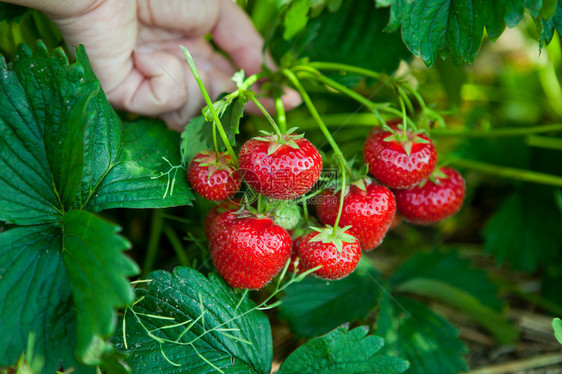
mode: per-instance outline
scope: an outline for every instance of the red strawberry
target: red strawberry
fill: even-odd
[[[220,202],[216,205],[211,208],[205,217],[204,224],[204,229],[207,237],[209,237],[210,229],[214,221],[218,216],[227,211],[237,209],[241,207],[239,198],[232,200],[225,200]]]
[[[436,223],[453,215],[460,210],[465,196],[465,183],[464,179],[460,173],[454,169],[447,167],[442,167],[428,181],[410,189],[395,191],[398,213],[406,220],[412,223],[420,225],[427,225]]]
[[[229,211],[216,218],[211,229],[209,242],[211,257],[219,273],[227,282],[231,286],[237,288],[260,289],[272,280],[282,269],[291,255],[292,240],[286,230],[277,225],[269,218],[260,218],[247,212],[240,214]]]
[[[339,223],[340,227],[351,225],[349,232],[357,238],[363,250],[369,251],[378,246],[382,241],[394,219],[396,211],[396,205],[394,196],[388,188],[373,182],[368,179],[363,179],[365,190],[355,184],[351,185],[344,198],[342,214]],[[335,224],[339,208],[341,191],[335,193],[331,190],[327,190],[318,196],[317,213],[321,222],[330,225]]]
[[[436,151],[432,142],[426,135],[420,134],[415,134],[409,131],[406,132],[407,136],[406,140],[401,140],[402,130],[397,129],[395,135],[388,131],[374,130],[367,139],[364,148],[364,157],[365,161],[368,166],[370,174],[387,186],[395,189],[408,188],[416,185],[429,177],[435,168],[437,157]]]
[[[241,176],[235,169],[231,157],[227,154],[221,154],[218,158],[216,152],[204,151],[195,156],[188,167],[188,180],[193,189],[199,194],[207,199],[214,201],[224,200],[232,196],[239,191],[241,184]]]
[[[342,228],[337,227],[337,233],[334,235],[333,227],[327,225],[326,227],[307,234],[301,238],[298,244],[298,254],[300,258],[300,265],[305,269],[312,269],[320,265],[322,267],[314,272],[317,277],[329,280],[337,280],[345,277],[354,271],[361,257],[361,249],[356,238],[349,234],[348,227]]]
[[[322,159],[317,149],[307,140],[298,135],[291,134],[282,136],[280,141],[278,135],[272,135],[250,139],[241,148],[239,155],[239,166],[241,174],[249,185],[259,193],[272,198],[286,200],[292,199],[304,194],[316,183],[322,168]]]

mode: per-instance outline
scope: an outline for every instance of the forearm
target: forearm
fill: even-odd
[[[2,0],[2,2],[10,3],[40,10],[49,16],[55,18],[63,18],[78,15],[95,7],[99,0]]]

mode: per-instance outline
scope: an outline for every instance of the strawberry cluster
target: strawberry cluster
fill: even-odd
[[[300,210],[293,200],[306,194],[317,181],[322,169],[322,159],[317,149],[301,135],[289,134],[282,135],[276,134],[250,139],[240,149],[237,169],[232,159],[225,154],[216,155],[209,152],[197,155],[190,165],[188,175],[190,183],[196,192],[212,201],[224,200],[210,211],[205,221],[211,257],[218,272],[234,288],[260,289],[272,280],[291,258],[295,272],[309,270],[318,277],[329,280],[340,279],[354,271],[363,252],[378,247],[398,215],[411,223],[425,225],[436,223],[456,213],[461,207],[465,193],[465,181],[457,171],[448,167],[436,168],[437,154],[431,139],[423,134],[405,130],[396,125],[386,130],[374,130],[367,139],[364,148],[364,159],[372,178],[364,176],[338,189],[327,189],[317,195],[315,207],[318,219],[324,226],[320,228],[295,228]],[[232,196],[240,189],[242,180],[257,194],[279,201],[288,201],[283,209],[278,203],[273,210],[256,209],[247,201],[233,200]]]
[[[400,126],[394,125],[389,131],[373,130],[367,139],[364,146],[364,158],[370,174],[383,184],[392,190],[396,200],[397,214],[408,222],[419,225],[428,225],[437,223],[453,215],[460,210],[465,197],[465,181],[458,171],[448,167],[436,168],[437,160],[437,154],[431,139],[425,135],[413,131],[405,130]]]

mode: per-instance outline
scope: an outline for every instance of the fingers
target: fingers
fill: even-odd
[[[176,31],[181,34],[196,37],[202,37],[210,31],[217,21],[219,12],[219,1],[215,0],[137,0],[139,20],[142,24],[171,31]]]
[[[222,62],[222,56],[213,56],[204,62],[199,59],[197,55],[193,56],[197,65],[202,82],[212,100],[216,100],[219,95],[226,92],[231,92],[236,89],[235,83],[231,79],[232,71],[232,67],[221,67]],[[187,72],[185,78],[185,88],[188,93],[188,99],[178,110],[165,113],[159,116],[167,123],[169,128],[179,131],[182,131],[190,119],[201,114],[201,110],[206,104],[199,87],[193,76],[186,66]],[[209,65],[209,61],[217,63]]]
[[[185,87],[185,69],[176,57],[166,52],[160,51],[147,52],[137,51],[133,55],[134,67],[121,83],[113,89],[106,92],[108,99],[118,108],[146,115],[155,115],[167,111],[179,109],[188,99]]]
[[[253,25],[247,14],[237,5],[232,0],[219,0],[220,12],[216,24],[212,31],[213,39],[219,47],[229,54],[232,59],[241,69],[245,70],[247,76],[258,73],[263,69],[261,67],[264,62],[264,55],[263,51],[264,41]],[[272,61],[267,57],[268,65],[273,66]]]
[[[52,16],[53,20],[60,29],[71,52],[75,51],[73,47],[83,44],[86,50],[95,73],[105,90],[112,90],[128,75],[134,65],[131,56],[135,43],[137,31],[136,5],[135,0],[112,1],[108,0],[94,1],[93,6],[85,11],[73,16]]]

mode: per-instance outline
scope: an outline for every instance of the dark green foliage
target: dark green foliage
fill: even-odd
[[[121,253],[130,246],[127,240],[117,234],[120,228],[87,212],[117,207],[141,207],[150,208],[188,204],[192,196],[184,177],[176,180],[174,194],[169,193],[170,180],[154,177],[171,170],[162,160],[164,156],[172,163],[179,166],[178,135],[166,130],[162,123],[153,121],[123,125],[107,101],[91,68],[83,48],[76,49],[77,63],[70,65],[60,48],[49,55],[43,43],[38,43],[33,50],[23,45],[10,65],[0,58],[0,170],[0,220],[19,226],[0,233],[1,250],[0,287],[4,307],[0,311],[0,320],[6,327],[0,328],[0,341],[11,341],[0,353],[0,366],[13,364],[26,346],[30,332],[36,335],[35,354],[46,359],[42,372],[51,373],[62,364],[67,369],[74,368],[81,372],[91,371],[77,365],[76,356],[81,363],[93,365],[115,361],[110,344],[106,342],[114,333],[117,309],[132,302],[135,297],[126,277],[139,273],[136,264]],[[7,306],[22,308],[16,313]]]
[[[278,372],[280,374],[314,374],[318,373],[329,374],[336,374],[343,373],[350,374],[373,373],[383,373],[387,374],[402,373],[408,369],[409,363],[404,360],[390,356],[377,355],[384,344],[383,339],[377,336],[368,335],[368,326],[361,326],[351,330],[347,327],[341,327],[324,336],[313,339],[293,352],[283,363]]]
[[[372,1],[355,1],[344,1],[336,11],[332,12],[326,9],[317,17],[308,19],[306,26],[287,41],[278,36],[271,41],[270,47],[275,57],[280,58],[288,52],[297,57],[306,57],[313,61],[321,61],[338,62],[390,73],[396,69],[401,59],[407,59],[410,55],[404,46],[398,33],[382,33],[388,19],[388,11],[384,9],[377,9]],[[381,51],[384,51],[384,58],[381,57]]]
[[[488,253],[493,254],[499,264],[508,263],[511,268],[518,270],[533,271],[537,269],[539,265],[551,263],[554,259],[559,258],[559,251],[562,245],[562,233],[560,229],[562,222],[562,214],[555,201],[556,191],[552,188],[529,185],[525,185],[507,199],[495,213],[487,224],[484,231],[485,248]]]
[[[301,336],[310,337],[323,334],[346,322],[365,317],[372,308],[377,304],[381,291],[378,279],[378,275],[368,260],[362,260],[355,271],[346,278],[331,282],[311,277],[293,285],[287,289],[281,305],[281,317],[288,320],[292,331]]]
[[[463,62],[471,63],[479,52],[485,29],[492,40],[496,39],[503,33],[505,26],[514,27],[522,21],[526,10],[540,23],[539,18],[542,14],[548,21],[552,15],[552,8],[551,1],[533,0],[423,0],[419,1],[399,0],[375,0],[381,6],[391,6],[391,12],[387,30],[394,31],[400,28],[404,42],[415,55],[421,58],[428,66],[432,66],[438,57],[451,58],[457,65]],[[552,37],[551,27],[547,26],[542,39],[550,41]]]
[[[436,314],[423,304],[407,298],[386,296],[381,301],[376,333],[385,339],[385,345],[382,350],[384,354],[402,357],[410,361],[411,365],[409,373],[421,374],[430,373],[455,374],[462,371],[466,371],[468,367],[462,356],[467,351],[466,346],[458,339],[458,331],[447,321]]]
[[[130,355],[129,362],[134,372],[143,373],[163,372],[168,373],[216,373],[217,368],[226,372],[268,374],[271,368],[272,358],[272,344],[270,326],[266,315],[255,308],[255,304],[246,298],[240,303],[241,294],[234,292],[221,278],[214,274],[210,274],[208,279],[197,271],[186,267],[179,267],[172,273],[161,271],[154,272],[149,275],[146,289],[137,290],[138,300],[132,308],[126,311],[125,320],[122,325],[125,331],[127,341],[122,340],[123,330],[116,335],[118,349]],[[150,330],[154,336],[149,336],[145,328]],[[172,325],[177,327],[165,328]]]
[[[17,22],[26,14],[31,10],[25,7],[11,4],[4,3],[0,3],[0,22],[13,22],[13,21]]]

